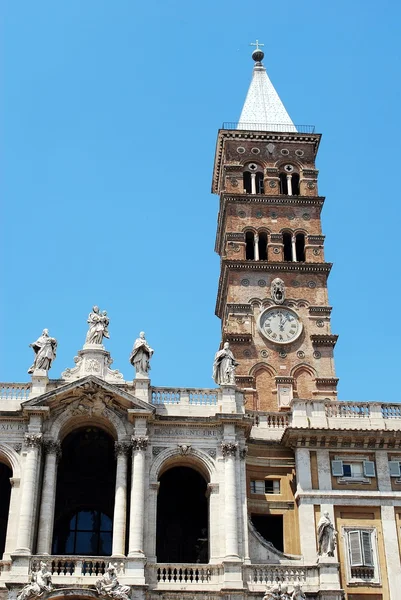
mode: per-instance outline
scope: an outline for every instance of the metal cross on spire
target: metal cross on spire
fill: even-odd
[[[250,43],[250,46],[256,46],[256,50],[259,50],[260,47],[264,46],[264,44],[259,42],[259,40],[256,40],[256,43]]]

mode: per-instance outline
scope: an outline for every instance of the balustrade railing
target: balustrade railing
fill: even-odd
[[[259,565],[256,564],[246,567],[246,576],[248,585],[263,585],[261,586],[271,585],[278,582],[290,584],[298,583],[302,584],[306,582],[310,575],[314,574],[313,571],[316,571],[316,567],[303,567],[264,565]]]
[[[2,382],[0,385],[0,399],[7,399],[5,400],[17,399],[21,401],[27,400],[30,392],[31,387],[31,383],[12,383]]]
[[[397,418],[401,418],[401,404],[396,405],[392,404],[382,404],[381,408],[382,412],[383,418],[388,419]]]
[[[158,405],[163,404],[179,404],[184,402],[184,398],[192,405],[216,405],[218,400],[218,390],[214,389],[181,388],[161,388],[152,388],[152,404]]]
[[[219,575],[222,571],[221,565],[201,564],[164,564],[148,565],[147,572],[150,583],[156,586],[166,584],[173,587],[177,586],[177,588],[184,586],[205,586],[219,583]]]
[[[349,402],[337,401],[335,402],[330,402],[325,405],[326,416],[329,418],[368,418],[370,415],[370,410],[369,403],[357,403]]]
[[[31,571],[38,569],[41,561],[46,562],[49,569],[53,576],[78,577],[99,577],[104,574],[110,562],[113,562],[118,574],[124,574],[125,563],[121,562],[117,563],[112,561],[112,558],[106,557],[52,556],[45,555],[41,556],[35,555],[31,560]]]
[[[290,412],[283,413],[275,412],[265,412],[257,411],[251,410],[253,411],[247,411],[247,416],[253,418],[255,426],[267,426],[268,429],[284,429],[290,425],[291,421],[292,413]]]

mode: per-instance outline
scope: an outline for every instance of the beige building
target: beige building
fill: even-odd
[[[318,173],[315,162],[320,140],[313,127],[294,126],[263,67],[263,53],[257,47],[252,82],[238,123],[227,123],[218,133],[212,189],[221,198],[215,247],[222,261],[216,309],[222,325],[222,348],[215,360],[217,388],[210,389],[161,388],[152,386],[147,370],[152,352],[143,335],[138,338],[131,359],[136,372],[127,379],[111,367],[112,360],[102,340],[108,337],[108,317],[95,306],[88,318],[89,332],[72,365],[56,381],[47,376],[57,344],[45,330],[33,347],[36,355],[29,383],[1,383],[0,420],[0,598],[18,599],[94,598],[168,600],[244,600],[250,598],[278,600],[401,600],[401,405],[338,401],[333,352],[337,337],[331,330],[327,282],[332,264],[325,262],[320,214],[325,200],[318,192]]]

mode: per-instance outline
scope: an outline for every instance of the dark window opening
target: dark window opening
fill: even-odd
[[[263,173],[256,173],[256,193],[259,194],[264,194],[264,178]]]
[[[156,545],[157,562],[162,563],[176,562],[181,563],[209,563],[208,516],[208,501],[206,497],[207,485],[203,477],[193,469],[186,467],[174,467],[165,472],[160,478],[160,486],[157,503],[157,522]]]
[[[292,261],[292,237],[290,233],[286,232],[284,233],[283,234],[284,254],[284,261]]]
[[[249,260],[254,260],[255,256],[254,239],[254,233],[250,231],[248,231],[245,236],[246,246],[246,259]]]
[[[287,178],[286,174],[282,173],[279,175],[280,181],[280,193],[283,194],[287,195],[288,193],[288,189]]]
[[[62,456],[58,469],[56,493],[55,520],[52,554],[71,554],[99,556],[112,554],[112,523],[114,508],[116,465],[114,454],[114,440],[103,430],[93,427],[86,427],[74,431],[65,438],[62,445]]]
[[[243,185],[245,192],[250,194],[252,192],[251,181],[251,173],[249,172],[244,172],[243,175]]]
[[[267,252],[267,233],[263,232],[259,234],[258,246],[259,252],[259,260],[266,260],[268,259]]]
[[[284,551],[283,536],[283,515],[259,515],[253,514],[251,516],[251,520],[254,526],[264,539],[272,543],[276,549],[282,552]]]
[[[300,178],[298,174],[293,172],[291,181],[292,187],[292,195],[299,195],[300,191],[300,185],[299,187]]]
[[[305,238],[304,234],[300,233],[296,235],[296,258],[298,262],[304,262],[305,260]]]
[[[12,470],[6,465],[0,462],[0,561],[4,552],[5,546],[8,520],[11,489],[10,479],[12,476]]]

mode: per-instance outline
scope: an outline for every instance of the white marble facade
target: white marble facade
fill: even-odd
[[[33,372],[31,384],[3,384],[0,405],[0,458],[12,471],[9,516],[0,582],[0,595],[15,598],[44,561],[52,576],[52,590],[42,592],[52,598],[68,594],[83,597],[98,597],[100,588],[94,585],[112,563],[122,591],[127,585],[132,598],[164,594],[169,598],[177,592],[182,597],[207,594],[208,598],[222,593],[260,597],[272,585],[280,582],[291,591],[298,582],[307,598],[342,599],[338,554],[317,560],[316,527],[313,506],[318,506],[334,520],[334,507],[339,504],[382,505],[385,548],[388,561],[391,600],[395,600],[401,576],[395,516],[393,505],[401,506],[401,493],[392,491],[386,450],[377,450],[378,492],[332,491],[329,450],[322,447],[318,454],[319,490],[312,489],[311,448],[308,441],[314,431],[332,431],[337,427],[377,431],[379,427],[397,432],[401,429],[401,415],[372,407],[369,413],[355,419],[355,405],[342,404],[346,410],[328,409],[324,400],[307,402],[292,400],[292,411],[283,418],[264,420],[262,414],[256,427],[244,404],[242,393],[230,384],[213,389],[183,389],[153,388],[148,377],[125,381],[120,373],[110,370],[111,357],[104,348],[87,344],[79,353],[75,368],[64,372],[62,380],[49,380],[45,371]],[[82,557],[74,555],[52,556],[52,549],[58,464],[61,445],[66,435],[83,426],[97,427],[107,431],[114,439],[116,456],[112,550],[109,556]],[[248,520],[246,481],[247,446],[258,440],[280,442],[295,448],[301,556],[290,556],[279,552],[260,536]],[[207,484],[209,534],[208,543],[209,562],[205,564],[158,564],[156,548],[157,504],[160,474],[170,466],[188,466],[201,473]]]

